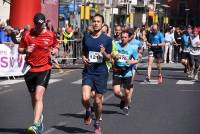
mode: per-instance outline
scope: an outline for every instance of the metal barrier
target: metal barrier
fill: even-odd
[[[82,42],[79,40],[80,41],[76,40],[68,40],[68,41],[65,45],[64,40],[59,40],[59,50],[58,54],[55,59],[56,59],[59,64],[64,65],[71,64],[75,64],[76,62],[76,60],[81,59],[82,51]]]

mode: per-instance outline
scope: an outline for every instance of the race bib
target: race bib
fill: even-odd
[[[129,55],[125,54],[118,54],[119,58],[118,56],[118,62],[120,62],[127,63],[125,62],[129,59]]]
[[[193,55],[200,55],[200,47],[191,47],[190,50],[190,54]]]
[[[103,61],[103,57],[102,53],[93,51],[89,51],[89,61],[92,63],[102,63]]]
[[[184,47],[183,52],[187,52],[188,53],[189,52],[189,48],[185,48]]]

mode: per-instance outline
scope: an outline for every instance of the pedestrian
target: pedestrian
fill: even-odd
[[[45,27],[45,16],[41,13],[36,13],[33,20],[34,24],[34,28],[29,31],[31,32],[27,32],[22,39],[18,49],[19,53],[23,54],[27,54],[25,59],[27,64],[31,66],[30,70],[25,74],[24,78],[29,91],[31,96],[33,109],[34,113],[33,123],[28,129],[28,134],[41,134],[43,130],[43,102],[44,94],[47,88],[50,77],[52,64],[50,62],[50,58],[51,54],[56,54],[58,51],[58,43],[54,33],[46,30]]]
[[[121,42],[116,43],[116,45],[118,53],[114,58],[113,73],[113,90],[116,97],[120,98],[121,102],[120,103],[120,109],[123,109],[124,114],[127,115],[129,114],[129,107],[133,93],[133,78],[132,80],[133,75],[132,70],[132,66],[138,63],[138,53],[134,46],[131,44],[129,42],[131,38],[131,34],[128,30],[124,30],[123,32],[122,30],[121,41]],[[123,85],[124,90],[124,94],[122,94],[121,89],[121,85]]]
[[[174,46],[174,59],[175,63],[179,63],[181,58],[180,57],[181,53],[180,55],[181,49],[180,51],[181,47],[182,39],[182,34],[180,28],[181,27],[176,27],[176,30],[174,34],[175,41]]]
[[[192,75],[191,74],[190,62],[190,58],[188,57],[190,57],[189,48],[190,44],[189,46],[189,39],[192,34],[192,27],[189,25],[187,28],[187,29],[184,33],[182,37],[182,48],[183,50],[181,54],[181,62],[184,66],[184,73],[188,73],[188,76]]]
[[[169,63],[173,63],[172,58],[172,51],[174,42],[175,42],[173,30],[173,27],[168,27],[165,34],[165,44],[166,44],[164,48],[165,48],[164,51],[164,62],[166,65],[167,61],[167,55],[169,52],[168,60],[169,58]]]
[[[162,77],[162,71],[161,73],[162,69],[161,65],[163,50],[162,52],[162,47],[166,46],[165,45],[165,44],[164,40],[165,41],[164,37],[162,33],[158,31],[158,26],[157,24],[153,24],[151,28],[151,32],[149,34],[147,46],[148,46],[148,63],[147,76],[145,80],[145,82],[150,82],[151,76],[152,65],[155,58],[157,64],[158,74],[158,82],[159,84],[163,82]]]
[[[91,90],[93,89],[95,90],[94,105],[95,114],[96,118],[94,125],[94,131],[96,134],[100,134],[102,133],[102,129],[100,125],[100,119],[102,112],[102,98],[107,89],[108,71],[105,61],[107,59],[109,59],[112,49],[112,39],[106,35],[102,33],[101,29],[104,23],[104,18],[101,14],[97,14],[92,18],[92,22],[93,32],[90,34],[85,34],[82,41],[83,45],[83,55],[82,57],[84,65],[85,65],[82,74],[82,103],[86,110],[86,113],[84,118],[84,122],[86,125],[90,125],[92,120],[91,115],[91,104],[90,106]]]
[[[190,67],[192,71],[191,70],[191,75],[190,77],[195,80],[198,80],[198,72],[200,69],[200,38],[199,33],[200,35],[200,29],[196,27],[195,27],[193,31],[193,35],[190,36],[191,45],[190,48]]]

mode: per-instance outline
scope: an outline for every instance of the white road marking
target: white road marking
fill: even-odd
[[[200,92],[200,90],[180,90],[178,91],[185,92]]]
[[[10,92],[17,90],[15,89],[5,89],[5,87],[10,87],[10,85],[19,83],[24,82],[26,81],[23,80],[8,80],[0,82],[0,85],[4,85],[4,86],[0,88],[0,95]],[[62,80],[63,79],[50,79],[49,84],[51,84]]]
[[[23,79],[19,80],[21,79],[17,80],[8,80],[2,81],[1,80],[0,85],[10,85],[23,82],[25,81]]]
[[[72,84],[82,84],[82,79],[79,79],[79,80],[72,82]]]
[[[63,79],[50,79],[49,84],[51,84],[62,80]]]
[[[9,85],[17,84],[18,83],[25,82],[23,79],[19,80],[21,79],[17,80],[7,80],[0,82],[0,85],[4,85],[4,87],[11,87]],[[57,82],[63,80],[61,79],[50,79],[49,84]]]
[[[77,84],[78,85],[82,84],[82,79],[80,79],[71,83],[73,84]],[[112,84],[112,80],[110,80],[106,83],[108,84]]]
[[[51,128],[47,129],[47,130],[42,133],[44,134],[48,134],[52,133],[58,129],[55,128]],[[67,124],[68,123],[70,122],[68,121],[64,121],[60,122],[53,126],[63,126]],[[114,94],[112,93],[110,94],[104,98],[104,102],[108,100],[114,96]],[[85,109],[83,109],[83,110],[75,114],[81,115],[79,114],[84,114],[85,113]]]
[[[158,84],[158,80],[150,80],[150,82],[140,82],[140,84],[150,84],[154,85]]]
[[[176,84],[181,85],[190,85],[195,83],[195,81],[193,80],[178,80],[176,83]]]

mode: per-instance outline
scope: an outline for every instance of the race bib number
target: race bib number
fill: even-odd
[[[200,55],[200,47],[191,47],[190,50],[190,54],[195,55]]]
[[[119,55],[118,60],[118,62],[121,62],[126,63],[126,62],[129,58],[130,57],[126,54],[119,54],[118,57]]]
[[[103,57],[102,53],[99,52],[89,51],[89,61],[92,63],[102,63],[103,61]]]
[[[189,52],[189,48],[185,48],[184,47],[183,52]]]

